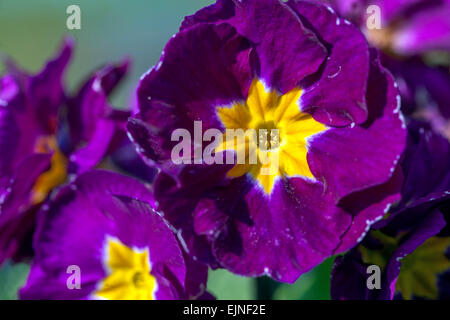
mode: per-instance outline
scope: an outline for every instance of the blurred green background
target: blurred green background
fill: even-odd
[[[176,32],[184,16],[191,14],[203,7],[214,2],[213,0],[86,0],[82,1],[66,0],[0,0],[0,53],[9,55],[23,68],[32,72],[38,71],[46,60],[53,56],[63,37],[69,34],[75,38],[77,43],[74,57],[68,73],[67,83],[70,90],[75,90],[83,79],[95,69],[108,62],[116,62],[125,57],[129,57],[133,60],[132,70],[123,86],[115,94],[111,101],[116,107],[123,108],[127,107],[132,98],[133,92],[141,75],[157,62],[166,42]],[[209,290],[219,299],[329,299],[329,283],[332,258],[301,277],[294,285],[278,284],[268,278],[254,279],[238,277],[223,270],[211,271],[208,286]],[[13,264],[7,263],[0,269],[0,299],[17,299],[17,290],[25,281],[29,268],[26,264]],[[66,8],[73,3],[81,7],[81,30],[67,30],[66,25]],[[0,62],[0,74],[5,70]]]

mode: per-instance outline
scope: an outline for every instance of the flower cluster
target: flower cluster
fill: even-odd
[[[383,28],[377,31],[365,29],[366,1],[256,0],[221,0],[184,19],[179,31],[168,42],[158,63],[141,77],[136,93],[137,107],[133,112],[113,107],[107,99],[128,71],[129,61],[107,65],[92,74],[74,95],[64,87],[64,75],[73,51],[73,42],[68,38],[58,53],[37,75],[29,75],[7,60],[7,72],[0,80],[0,261],[31,259],[31,272],[19,296],[24,299],[211,299],[206,287],[208,268],[224,268],[236,274],[249,277],[269,276],[277,281],[291,283],[329,257],[337,255],[331,278],[331,296],[336,299],[448,298],[450,286],[448,281],[450,236],[447,224],[450,209],[449,74],[443,67],[433,67],[426,63],[430,51],[450,49],[450,33],[446,14],[450,4],[443,0],[426,7],[401,1],[376,1],[383,14]],[[375,264],[382,269],[381,290],[372,290],[366,286],[367,268]],[[201,136],[208,144],[178,140],[175,133],[181,130],[191,137]],[[71,284],[67,269],[75,266],[83,274],[79,283]],[[173,161],[175,149],[184,161]],[[422,27],[425,21],[433,21],[426,32]],[[70,290],[71,285],[78,285],[81,290]],[[244,132],[242,138],[229,133]]]

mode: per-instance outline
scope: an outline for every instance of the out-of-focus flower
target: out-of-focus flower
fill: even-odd
[[[184,256],[181,248],[175,236],[163,220],[152,208],[153,196],[147,187],[133,179],[107,171],[90,171],[80,175],[70,184],[60,189],[38,213],[38,226],[34,239],[35,255],[27,282],[20,292],[21,299],[185,299],[201,297],[204,293],[207,275],[207,267],[199,264]],[[77,266],[80,275],[78,284],[67,271],[70,266]],[[78,285],[78,290],[71,290],[68,284]]]
[[[405,177],[402,193],[402,200],[389,210],[389,216],[378,223],[361,244],[342,257],[336,259],[332,275],[332,297],[336,299],[391,299],[395,297],[406,299],[418,298],[433,299],[444,296],[448,297],[450,286],[448,275],[450,271],[450,260],[448,255],[450,246],[450,235],[445,225],[449,217],[450,193],[450,173],[448,165],[450,161],[450,145],[447,140],[432,131],[426,123],[410,122],[408,145],[402,165],[403,173]],[[377,264],[382,270],[381,290],[369,290],[366,285],[368,265]]]
[[[337,11],[339,15],[350,20],[363,31],[371,45],[379,49],[383,54],[381,63],[392,72],[397,80],[402,98],[402,110],[405,114],[415,118],[429,121],[434,130],[450,140],[450,36],[450,0],[416,0],[412,1],[392,0],[329,0],[324,2],[328,3]],[[366,10],[372,5],[376,5],[380,8],[381,28],[368,29],[367,22],[369,15]],[[440,62],[431,66],[432,57],[443,56]],[[370,14],[374,14],[371,10]]]
[[[396,166],[405,145],[405,130],[399,108],[400,99],[392,77],[379,63],[375,51],[370,51],[363,35],[357,28],[341,19],[324,5],[307,1],[246,0],[242,1],[219,0],[214,4],[185,19],[179,32],[167,44],[160,62],[142,78],[138,91],[139,114],[129,121],[128,130],[146,164],[158,166],[162,170],[155,182],[155,192],[158,208],[179,232],[190,254],[214,267],[224,267],[238,274],[249,276],[268,275],[279,281],[291,282],[329,256],[347,250],[360,241],[372,223],[384,216],[386,207],[400,198],[401,175],[396,174]],[[194,121],[202,121],[203,132],[209,129],[254,129],[279,130],[279,148],[269,149],[279,157],[279,166],[274,174],[264,176],[262,161],[251,165],[192,164],[176,165],[171,161],[171,152],[176,143],[170,139],[174,129],[185,128],[194,136]],[[363,207],[355,205],[346,199],[356,193]]]
[[[24,253],[29,254],[28,240],[34,227],[34,215],[53,189],[66,182],[69,175],[87,170],[95,166],[121,142],[118,138],[125,138],[124,124],[129,113],[112,109],[106,98],[127,71],[128,62],[115,66],[107,66],[94,74],[74,97],[70,97],[64,87],[64,75],[73,51],[73,40],[67,39],[54,59],[48,62],[38,75],[30,75],[16,67],[11,61],[7,61],[7,72],[0,80],[0,180],[0,264],[7,258],[19,259]]]
[[[22,239],[27,236],[35,208],[45,197],[44,193],[65,180],[66,167],[67,163],[64,157],[57,147],[57,142],[55,137],[59,109],[65,98],[63,86],[63,76],[72,52],[72,42],[68,40],[54,59],[47,63],[41,72],[32,76],[21,71],[10,63],[9,72],[1,78],[0,83],[0,233],[0,263],[7,258],[16,254],[22,244]]]
[[[427,66],[420,57],[415,57],[399,60],[385,56],[383,60],[383,65],[387,67],[393,73],[397,80],[402,99],[402,110],[406,117],[422,120],[429,122],[433,130],[450,140],[450,72],[446,67],[440,66]]]
[[[362,29],[371,43],[379,49],[398,55],[408,56],[422,54],[432,50],[443,50],[450,51],[450,22],[448,18],[450,14],[450,1],[446,0],[414,0],[410,1],[398,0],[324,0],[337,10],[339,15],[346,17]],[[367,11],[368,7],[374,5],[378,6],[380,10],[380,16],[381,28],[368,28],[367,23],[369,16],[374,14],[374,11]]]

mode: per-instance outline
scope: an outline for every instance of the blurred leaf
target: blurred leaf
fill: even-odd
[[[285,284],[281,284],[275,291],[273,297],[274,300],[330,300],[330,278],[331,270],[334,259],[334,256],[324,261],[323,263],[307,273],[302,275],[293,285]]]
[[[28,264],[22,263],[13,264],[9,261],[3,265],[3,266],[0,270],[0,300],[16,300],[18,297],[17,293],[20,288],[25,282],[29,272],[30,268]]]
[[[218,300],[251,300],[256,299],[256,279],[251,278],[247,278],[235,275],[223,269],[213,270],[215,271],[210,270],[209,274],[208,283],[207,287],[209,292],[213,294]]]

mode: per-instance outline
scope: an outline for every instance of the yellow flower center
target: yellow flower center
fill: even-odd
[[[54,136],[49,136],[45,137],[41,137],[37,142],[35,148],[35,152],[40,153],[44,153],[53,152],[50,169],[41,174],[34,185],[32,192],[32,203],[36,204],[42,202],[47,196],[52,189],[64,183],[67,177],[67,159],[63,153],[59,149],[56,140]]]
[[[308,138],[327,129],[325,125],[314,120],[310,114],[302,112],[298,104],[302,91],[299,87],[283,95],[267,89],[261,81],[255,79],[251,84],[247,100],[243,102],[235,103],[230,107],[217,107],[218,116],[227,130],[223,137],[223,144],[214,151],[232,150],[245,155],[245,161],[238,161],[228,173],[228,177],[239,177],[249,173],[259,184],[267,195],[271,193],[276,179],[280,177],[289,177],[298,176],[313,178],[307,160]],[[245,139],[240,140],[230,133],[231,129],[245,132]],[[252,161],[253,156],[257,161]]]
[[[117,239],[108,238],[106,253],[107,253],[106,269],[110,272],[103,281],[100,289],[94,294],[99,298],[111,300],[153,300],[155,291],[157,287],[157,283],[155,277],[150,273],[151,269],[150,266],[149,253],[148,249],[142,250],[131,248],[123,244]]]

